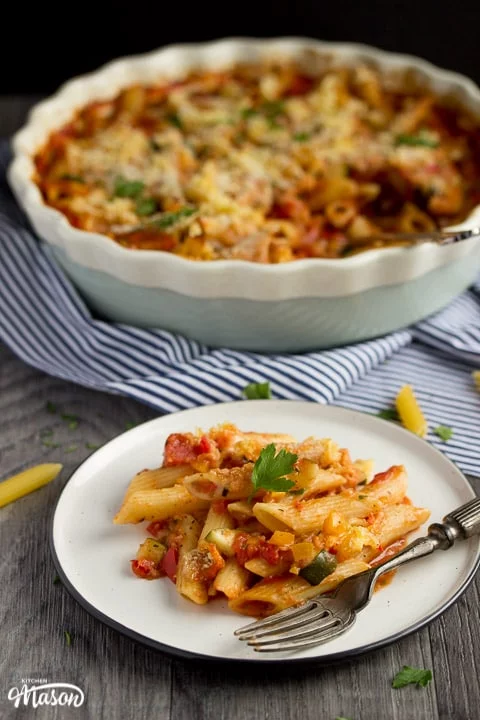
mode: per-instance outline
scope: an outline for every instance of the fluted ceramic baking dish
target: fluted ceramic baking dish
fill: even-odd
[[[480,238],[442,247],[431,243],[415,247],[378,249],[341,259],[306,259],[278,265],[266,265],[237,260],[193,262],[165,251],[126,249],[105,236],[73,228],[63,214],[45,204],[33,177],[33,156],[48,138],[49,133],[69,120],[77,109],[91,101],[112,98],[123,88],[134,83],[150,83],[161,77],[179,77],[192,69],[225,67],[240,61],[259,60],[273,54],[295,59],[312,50],[330,54],[338,64],[351,65],[360,62],[373,62],[382,72],[394,72],[409,68],[436,94],[457,96],[459,103],[480,117],[480,90],[470,80],[414,57],[392,54],[361,45],[327,43],[298,37],[267,40],[235,38],[204,44],[172,46],[144,55],[117,60],[92,73],[67,82],[54,96],[34,107],[25,126],[13,139],[14,159],[9,170],[9,182],[40,238],[50,246],[55,256],[95,312],[111,320],[146,327],[156,327],[178,332],[207,344],[265,352],[302,351],[350,343],[377,336],[408,325],[440,309],[472,283],[480,268]],[[458,228],[470,228],[480,225],[480,207],[476,208]]]

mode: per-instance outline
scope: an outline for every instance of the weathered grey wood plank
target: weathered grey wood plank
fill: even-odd
[[[139,422],[155,416],[151,410],[125,398],[99,394],[41,374],[21,363],[5,348],[0,347],[0,478],[39,462],[59,460],[65,465],[61,476],[52,485],[0,511],[0,709],[0,719],[46,720],[115,718],[186,720],[190,718],[224,720],[333,720],[338,716],[360,720],[477,720],[480,716],[479,684],[480,660],[479,577],[459,603],[426,629],[384,649],[355,660],[330,667],[257,667],[175,660],[135,644],[90,617],[61,586],[53,583],[55,572],[47,543],[49,523],[54,504],[71,471],[90,453],[85,443],[103,443],[123,430],[128,421]],[[87,692],[84,707],[69,711],[57,708],[15,709],[6,699],[7,690],[24,676],[76,683]],[[392,676],[405,663],[434,669],[434,682],[426,691],[410,687],[396,691],[391,689]],[[0,135],[11,134],[22,121],[32,98],[0,99]],[[71,430],[58,417],[46,411],[47,400],[53,402],[61,412],[79,415],[78,427]],[[42,432],[54,431],[47,440],[60,443],[60,448],[45,447]],[[63,630],[73,633],[73,645],[67,647]]]

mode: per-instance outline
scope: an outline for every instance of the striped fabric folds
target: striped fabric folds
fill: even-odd
[[[472,369],[480,366],[480,282],[443,311],[410,329],[399,331],[382,338],[338,349],[297,355],[269,355],[210,348],[181,336],[160,330],[145,330],[95,319],[51,256],[48,247],[39,243],[12,197],[5,181],[5,168],[9,159],[8,145],[0,145],[0,338],[23,361],[49,374],[97,390],[130,396],[165,413],[211,403],[240,399],[242,389],[250,382],[270,381],[274,397],[336,404],[371,413],[390,406],[401,384],[411,383],[427,416],[431,430],[428,440],[443,451],[466,472],[480,475],[480,394],[475,390],[471,375]],[[446,444],[432,431],[438,424],[453,427],[453,436]]]

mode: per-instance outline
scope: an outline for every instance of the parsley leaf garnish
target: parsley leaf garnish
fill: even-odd
[[[284,492],[290,490],[296,483],[284,476],[293,473],[295,463],[298,459],[297,455],[282,449],[276,454],[276,446],[272,443],[262,449],[253,469],[252,476],[253,493],[260,488],[273,491]]]
[[[396,138],[395,143],[398,147],[400,145],[417,146],[421,146],[425,147],[434,148],[438,147],[438,141],[427,136],[419,135],[400,134]]]
[[[88,442],[87,443],[86,441],[85,446],[86,449],[95,450],[101,447],[101,445],[99,444]]]
[[[66,644],[69,648],[72,644],[72,636],[70,632],[66,630],[64,630],[64,633]]]
[[[46,409],[48,413],[53,414],[54,414],[57,412],[57,408],[52,402],[48,401],[46,405]]]
[[[57,448],[60,446],[59,443],[54,442],[50,440],[42,440],[42,443],[43,447],[50,448]]]
[[[394,678],[392,684],[392,688],[401,688],[409,684],[415,684],[419,687],[425,687],[432,681],[432,671],[419,668],[415,668],[408,666],[403,666],[402,670],[397,673]]]
[[[270,383],[267,381],[263,383],[251,383],[244,388],[242,394],[248,399],[271,399],[272,395],[271,394]]]
[[[377,414],[377,417],[387,420],[394,421],[398,421],[400,420],[397,409],[392,407],[393,408],[388,408],[380,410]]]
[[[196,209],[191,207],[183,207],[176,211],[169,212],[165,212],[162,217],[155,221],[151,224],[161,229],[166,229],[175,224],[183,218],[189,217],[196,212]]]
[[[67,422],[68,424],[69,429],[72,430],[76,429],[78,425],[78,417],[74,415],[65,413],[61,415],[61,419]]]
[[[434,427],[434,432],[445,442],[449,441],[453,435],[453,429],[450,427],[442,425],[440,425],[435,428]]]
[[[146,216],[150,215],[156,211],[157,207],[157,203],[155,199],[148,197],[144,198],[138,198],[136,205],[136,214],[139,216]]]
[[[116,178],[114,190],[114,194],[116,197],[129,198],[137,198],[143,192],[144,188],[144,183],[141,181],[129,181],[124,178],[120,176]]]

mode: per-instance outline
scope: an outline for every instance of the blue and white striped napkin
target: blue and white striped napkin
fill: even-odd
[[[441,312],[412,328],[393,333],[385,337],[339,349],[295,355],[270,355],[209,348],[199,343],[162,330],[144,330],[94,319],[74,288],[52,259],[47,246],[39,243],[12,197],[5,181],[5,168],[10,158],[8,146],[4,143],[0,148],[0,338],[25,362],[51,375],[102,391],[130,396],[165,413],[211,403],[240,399],[242,389],[250,382],[270,381],[274,397],[336,404],[372,413],[390,406],[401,384],[412,383],[431,427],[428,440],[441,449],[466,472],[480,475],[480,393],[475,390],[471,374],[473,367],[480,368],[480,282]],[[435,434],[434,427],[445,424],[453,429],[453,436],[446,444]]]

